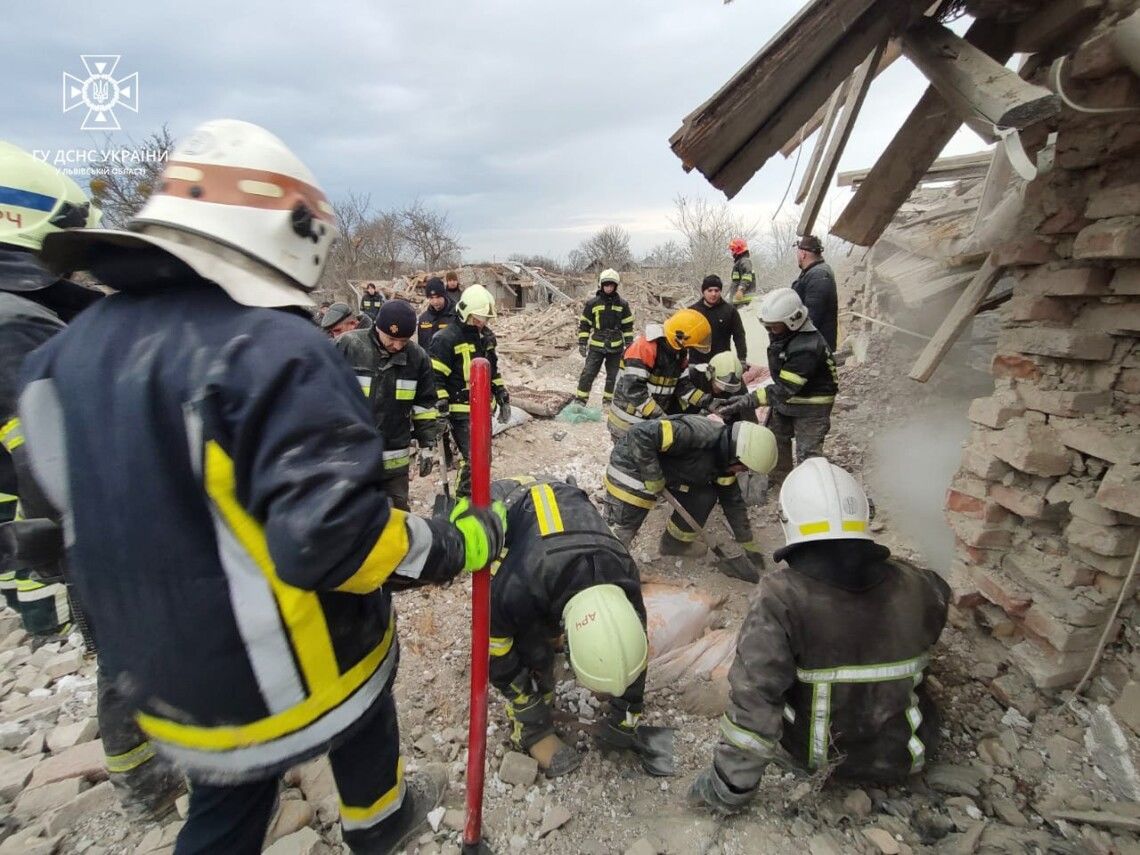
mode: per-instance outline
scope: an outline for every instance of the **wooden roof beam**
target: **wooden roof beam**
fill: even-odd
[[[996,127],[1021,129],[1059,113],[1061,106],[1059,98],[1047,89],[1030,83],[944,26],[928,19],[922,19],[903,35],[903,52],[923,73],[963,120],[975,116]]]
[[[802,204],[807,197],[810,190],[824,152],[830,139],[835,120],[839,113],[840,105],[845,102],[850,79],[847,80],[833,94],[826,107],[826,113],[819,138],[817,139],[794,201],[798,205]]]
[[[871,170],[831,229],[831,233],[859,246],[871,246],[889,225],[896,211],[906,200],[961,125],[962,119],[935,87],[930,86]],[[976,21],[966,33],[965,40],[1002,65],[1012,56],[1012,28],[987,21]]]
[[[938,181],[954,181],[964,178],[985,176],[992,160],[993,154],[988,150],[965,155],[938,158],[921,178],[921,182]],[[870,173],[869,169],[840,172],[837,177],[837,187],[857,187],[865,181]]]

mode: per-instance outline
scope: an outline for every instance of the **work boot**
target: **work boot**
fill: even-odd
[[[535,759],[547,778],[556,778],[571,772],[581,765],[582,757],[573,747],[563,742],[558,735],[553,733],[546,736],[530,747],[529,752],[530,756]]]
[[[663,532],[660,538],[659,545],[659,554],[664,555],[691,558],[701,558],[707,551],[707,546],[702,542],[698,540],[687,543],[679,540],[667,532]]]
[[[714,765],[702,771],[694,781],[689,791],[689,799],[698,804],[702,804],[723,815],[733,814],[742,810],[755,795],[756,788],[742,793],[736,792],[721,778]]]
[[[161,758],[154,757],[137,768],[125,773],[110,773],[109,778],[114,787],[120,803],[128,820],[132,822],[160,822],[174,813],[177,799],[188,791],[183,776]]]
[[[446,767],[441,764],[430,764],[405,779],[406,790],[403,802],[398,812],[382,823],[366,839],[345,839],[354,855],[396,855],[414,838],[429,828],[427,820],[428,813],[440,805],[447,789],[448,777]],[[346,836],[357,837],[350,832]]]

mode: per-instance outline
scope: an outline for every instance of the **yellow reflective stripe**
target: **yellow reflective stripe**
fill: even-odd
[[[269,583],[310,691],[336,681],[340,675],[324,614],[317,594],[287,584],[278,577],[262,527],[241,505],[236,496],[236,484],[233,462],[217,442],[211,439],[206,443],[204,485],[208,495],[239,543],[258,567]]]
[[[18,417],[13,417],[0,428],[0,445],[2,445],[10,452],[21,446],[24,442],[24,437],[20,425],[20,421]]]
[[[549,484],[541,484],[532,488],[530,492],[540,533],[544,537],[554,533],[563,532],[565,529],[554,492]]]
[[[386,470],[400,468],[409,464],[411,459],[410,454],[383,460],[382,464],[382,468]],[[343,590],[343,585],[336,590]],[[364,591],[356,593],[366,593],[370,591]],[[355,578],[355,574],[350,578]]]
[[[415,400],[416,390],[413,389],[395,389],[395,400]]]
[[[829,746],[830,732],[831,682],[812,683],[812,708],[809,735],[808,764],[811,769],[820,768],[826,764]]]
[[[336,588],[337,591],[359,594],[368,594],[380,587],[394,571],[407,554],[409,547],[409,541],[406,523],[407,513],[394,507],[389,510],[389,519],[360,568]],[[385,460],[382,465],[386,469],[405,465],[411,460],[407,455],[393,460]]]
[[[634,318],[631,316],[622,319],[622,324],[632,326],[634,322]]]
[[[666,528],[667,532],[677,540],[687,543],[695,542],[698,536],[696,532],[686,530],[681,528],[670,519],[667,521]]]
[[[496,377],[492,379],[491,384],[494,387],[503,387],[505,384],[501,377]]]
[[[767,391],[766,387],[762,386],[756,389],[754,393],[754,399],[756,402],[757,406],[766,406],[768,403]]]
[[[782,369],[779,373],[779,378],[787,381],[798,386],[801,386],[807,383],[807,378],[804,377],[786,369]]]
[[[666,420],[660,421],[661,427],[661,439],[660,450],[664,452],[670,448],[673,442],[674,436],[672,423]]]
[[[641,497],[627,491],[616,485],[610,480],[608,476],[604,476],[603,480],[607,491],[616,498],[628,504],[645,509],[652,509],[656,503],[655,499],[649,499]]]
[[[716,484],[723,486],[728,486],[734,484],[736,481],[736,475],[728,475],[726,476],[721,476],[716,478]]]
[[[798,527],[801,535],[811,535],[815,534],[826,533],[830,531],[830,523],[827,521],[821,521],[817,522],[801,524]]]
[[[140,766],[155,756],[155,751],[150,741],[145,741],[129,751],[119,754],[105,756],[105,765],[109,773],[123,773],[128,772]]]
[[[835,395],[820,395],[822,396],[792,397],[788,398],[786,403],[799,404],[822,404],[833,403],[835,399]]]
[[[510,652],[513,646],[513,638],[509,637],[491,637],[489,649],[491,657],[496,657],[503,656]]]
[[[842,523],[842,530],[850,532],[864,532],[866,529],[866,523],[861,520],[844,520]]]
[[[446,376],[450,376],[451,372],[451,368],[446,364],[432,357],[431,362],[432,368],[436,371]]]
[[[0,492],[0,503],[7,503],[14,502],[18,501],[18,496],[11,494]]]
[[[449,394],[447,390],[440,387],[437,391],[437,399],[447,400],[449,398]]]
[[[381,642],[364,658],[332,683],[323,686],[300,703],[282,712],[244,725],[211,727],[183,724],[139,712],[136,717],[144,732],[154,739],[200,751],[226,751],[272,741],[309,725],[341,704],[374,675],[389,654],[395,634],[395,620],[391,620]]]
[[[453,349],[455,353],[460,355],[462,359],[462,374],[464,382],[468,383],[470,379],[470,370],[472,362],[472,355],[475,351],[475,345],[467,343],[456,344]]]
[[[341,817],[349,823],[366,823],[370,820],[387,811],[390,812],[400,796],[403,782],[404,768],[404,759],[401,755],[397,763],[395,785],[374,802],[366,807],[357,807],[349,806],[341,802],[340,807]]]
[[[413,413],[412,420],[434,420],[438,418],[438,411],[433,408]]]
[[[449,413],[470,413],[470,405],[468,404],[457,403],[449,405]]]
[[[16,590],[22,592],[39,590],[48,586],[44,583],[33,579],[16,579]]]
[[[769,756],[776,743],[738,725],[730,719],[726,713],[722,717],[720,725],[721,736],[730,744],[745,751],[763,756]]]
[[[928,663],[928,656],[922,655],[914,658],[874,664],[841,666],[819,669],[797,669],[796,676],[802,682],[815,684],[822,683],[854,683],[885,682],[903,679],[911,679],[921,674]]]

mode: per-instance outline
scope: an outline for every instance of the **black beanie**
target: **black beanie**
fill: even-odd
[[[417,321],[416,313],[413,307],[406,301],[399,299],[393,299],[385,302],[381,307],[376,319],[376,329],[396,338],[409,339],[415,334]]]
[[[437,296],[446,296],[446,290],[444,282],[438,277],[433,277],[428,279],[425,285],[426,297]]]
[[[702,282],[701,289],[702,291],[710,288],[715,288],[719,290],[723,290],[723,283],[720,277],[715,274],[705,276]]]

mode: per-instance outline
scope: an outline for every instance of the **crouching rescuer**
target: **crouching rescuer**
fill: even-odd
[[[729,672],[730,698],[711,766],[696,779],[689,795],[721,812],[737,811],[751,799],[769,762],[812,771],[834,764],[836,777],[894,784],[923,769],[939,732],[935,709],[922,683],[932,646],[937,642],[947,617],[949,587],[937,574],[891,557],[889,550],[870,540],[868,499],[852,475],[820,458],[811,458],[795,469],[784,482],[779,498],[786,545],[773,556],[789,565],[762,578],[738,637],[736,656]]]
[[[584,491],[566,482],[523,477],[493,482],[493,496],[506,502],[509,534],[506,549],[491,581],[491,682],[506,698],[513,746],[533,756],[549,778],[565,774],[578,767],[582,756],[558,736],[553,723],[554,659],[564,629],[567,659],[579,684],[608,699],[606,715],[595,732],[600,745],[634,751],[650,774],[672,774],[671,730],[640,725],[648,654],[645,618],[638,568],[624,546],[611,533]]]
[[[447,787],[445,770],[429,768],[405,779],[392,686],[399,656],[391,587],[441,582],[482,566],[501,550],[506,511],[457,505],[450,520],[418,518],[393,507],[384,489],[383,440],[350,367],[305,315],[336,233],[332,209],[312,174],[278,138],[256,125],[225,119],[203,124],[179,142],[147,203],[124,231],[86,229],[47,236],[42,258],[56,270],[87,270],[118,292],[89,308],[25,360],[19,410],[33,475],[62,516],[74,584],[98,634],[101,665],[127,697],[150,743],[191,778],[189,813],[176,845],[178,853],[260,853],[285,769],[327,753],[339,793],[344,842],[356,853],[396,853],[420,827]]]

